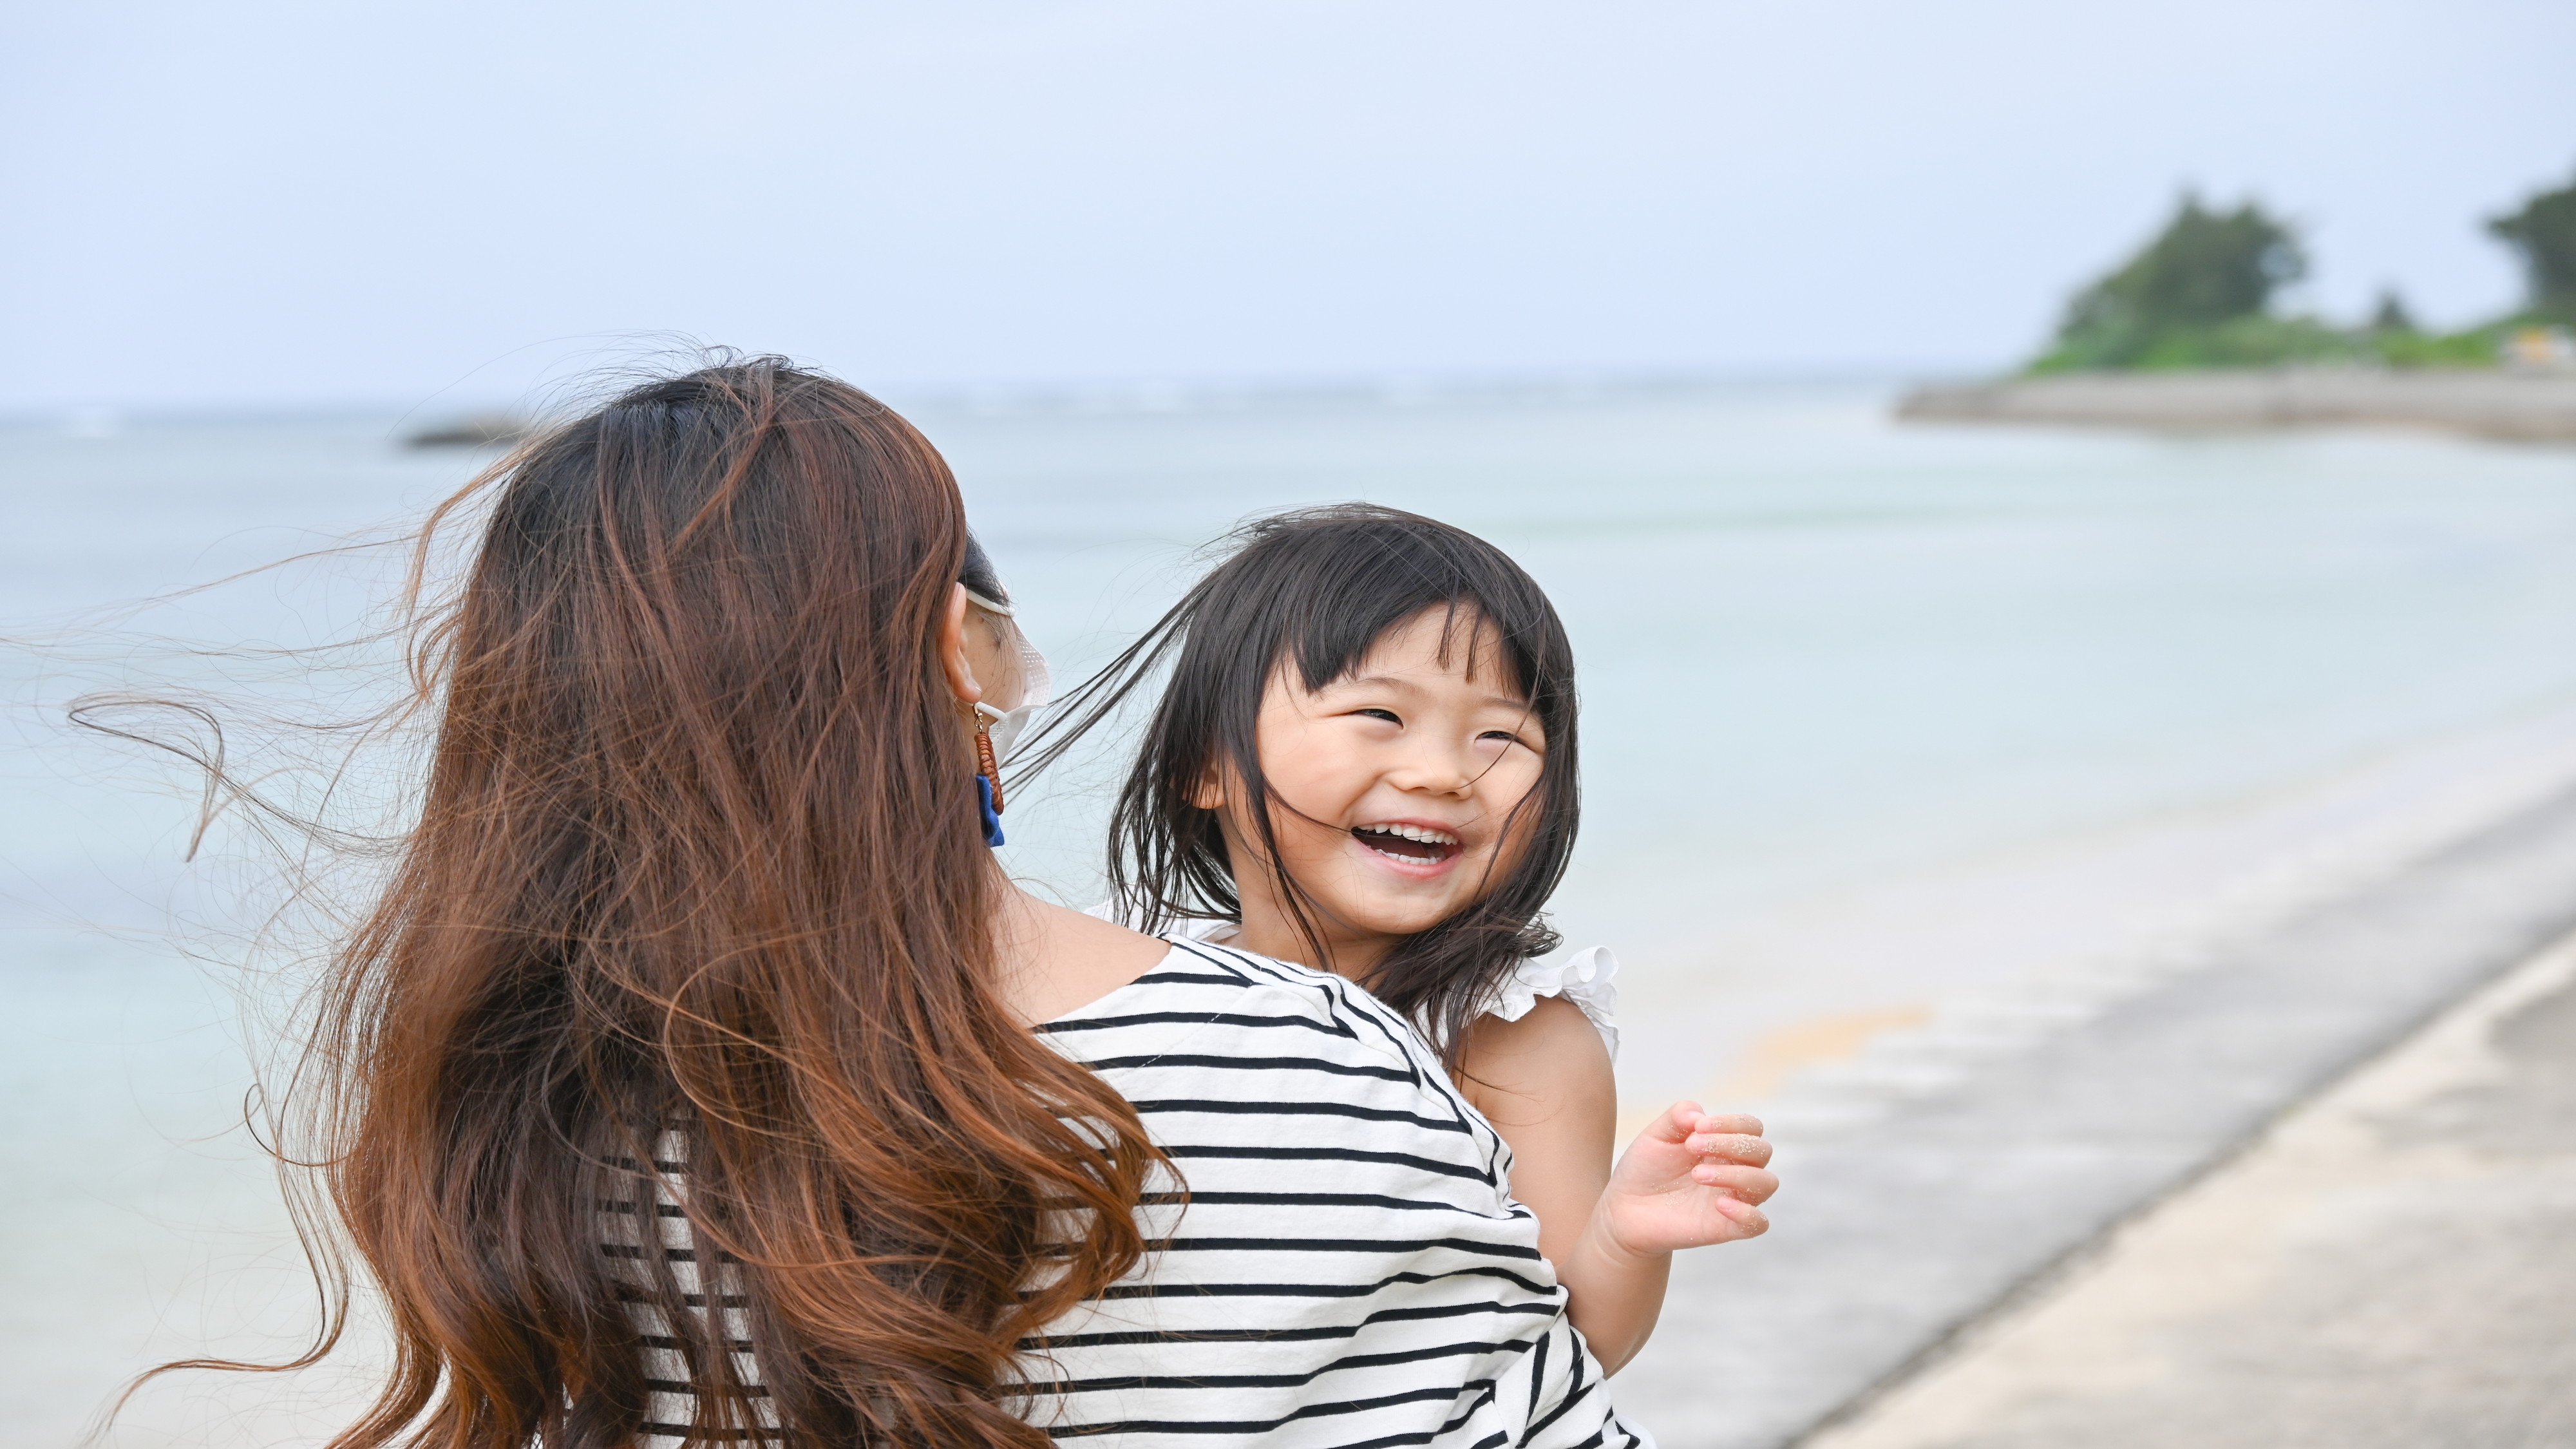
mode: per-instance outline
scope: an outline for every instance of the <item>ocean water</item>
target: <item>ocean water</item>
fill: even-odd
[[[1681,1095],[1762,1104],[1810,1070],[1957,1001],[2187,923],[2356,841],[2418,838],[2576,773],[2576,452],[2371,433],[2196,437],[1896,428],[1880,385],[1676,385],[1619,389],[1522,388],[921,400],[907,408],[956,465],[975,520],[1062,679],[1078,676],[1156,616],[1194,572],[1194,550],[1252,512],[1357,497],[1431,513],[1493,538],[1545,584],[1573,630],[1583,685],[1585,835],[1556,914],[1572,945],[1610,944],[1625,962],[1624,1095],[1645,1111]],[[460,483],[475,457],[399,450],[391,416],[17,424],[0,430],[0,631],[51,642],[0,661],[11,713],[0,791],[0,972],[7,985],[8,1278],[0,1336],[17,1371],[0,1391],[0,1443],[60,1444],[121,1378],[153,1360],[201,1351],[276,1352],[307,1313],[264,1161],[235,1123],[257,1045],[216,920],[246,856],[183,863],[195,802],[168,770],[56,727],[49,710],[80,688],[231,668],[135,638],[309,641],[348,633],[388,576],[381,556],[330,559],[191,596],[108,629],[74,611],[159,594],[398,522]],[[295,1442],[330,1415],[269,1385],[156,1388],[116,1443]],[[1089,901],[1102,768],[1046,781],[1014,803],[1009,864],[1042,889]]]

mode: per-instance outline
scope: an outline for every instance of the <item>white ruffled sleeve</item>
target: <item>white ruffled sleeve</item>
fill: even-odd
[[[1542,996],[1560,996],[1577,1006],[1602,1036],[1614,1062],[1621,1042],[1615,1021],[1618,999],[1616,983],[1618,960],[1607,948],[1597,946],[1581,950],[1551,965],[1535,959],[1523,960],[1500,984],[1486,1013],[1509,1022],[1525,1016]]]

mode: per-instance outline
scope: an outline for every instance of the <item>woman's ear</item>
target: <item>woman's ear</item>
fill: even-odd
[[[939,631],[937,643],[938,655],[951,691],[960,702],[971,706],[981,701],[985,692],[975,676],[967,653],[965,635],[968,595],[963,583],[953,585]]]
[[[1204,810],[1217,811],[1224,809],[1227,803],[1227,793],[1223,786],[1218,768],[1212,764],[1202,775],[1191,795],[1190,802],[1193,807]]]

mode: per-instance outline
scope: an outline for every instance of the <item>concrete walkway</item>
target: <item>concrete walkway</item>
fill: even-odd
[[[1801,1441],[1936,1355],[1952,1340],[2155,1203],[2232,1157],[2278,1119],[2576,928],[2576,793],[2543,800],[2350,895],[2321,903],[2113,1000],[2089,1004],[2009,1050],[1970,1063],[1889,1061],[1921,1081],[1842,1125],[1775,1129],[1783,1187],[1768,1237],[1682,1258],[1656,1340],[1612,1385],[1620,1407],[1670,1449],[1773,1449]],[[2486,1229],[2449,1230],[2445,1193],[2427,1186],[2388,1192],[2373,1226],[2392,1262],[2482,1268]],[[2260,1378],[2275,1371],[2211,1336],[2209,1349]],[[2195,1443],[2147,1424],[2121,1443]],[[2576,1297],[2561,1286],[2562,1337],[2576,1342]],[[2420,1153],[2427,1164],[2451,1148],[2426,1128]],[[1886,1439],[1891,1444],[2040,1442],[2002,1439]]]
[[[2285,1118],[2247,1153],[2115,1233],[2104,1247],[1961,1339],[1947,1355],[1807,1443],[1808,1449],[2129,1449],[2183,1444],[2203,1449],[2552,1449],[2576,1444],[2576,942],[2548,950]]]

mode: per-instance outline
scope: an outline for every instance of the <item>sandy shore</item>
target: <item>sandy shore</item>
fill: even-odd
[[[1897,416],[1912,422],[2045,424],[2187,430],[2236,430],[2301,426],[2404,426],[2436,428],[2492,438],[2535,441],[2576,441],[2576,374],[2525,374],[2496,371],[2317,370],[2070,375],[1922,386],[1901,399]]]

